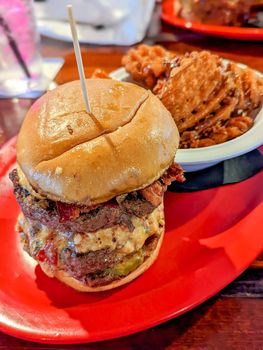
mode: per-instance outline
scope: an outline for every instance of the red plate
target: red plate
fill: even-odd
[[[129,284],[112,291],[91,294],[79,293],[65,286],[56,280],[46,277],[30,258],[21,250],[18,238],[13,229],[19,210],[12,192],[12,187],[7,176],[8,170],[15,160],[14,138],[0,152],[0,237],[1,243],[0,266],[0,329],[9,334],[29,340],[48,343],[69,343],[88,342],[113,338],[137,332],[175,317],[191,309],[212,296],[238,276],[261,252],[263,245],[262,225],[263,205],[263,172],[242,183],[193,193],[167,193],[165,198],[166,216],[166,234],[158,261],[141,277]]]
[[[174,13],[174,4],[176,0],[164,0],[162,6],[162,11],[161,18],[165,21],[175,26],[186,29],[203,34],[231,39],[246,40],[253,40],[257,41],[263,40],[263,28],[248,28],[240,27],[222,26],[202,24],[197,22],[189,22],[176,16]]]

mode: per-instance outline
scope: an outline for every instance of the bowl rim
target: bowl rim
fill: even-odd
[[[263,144],[263,104],[255,119],[254,126],[245,133],[238,137],[220,144],[206,147],[183,149],[178,149],[176,155],[176,161],[182,165],[191,165],[208,163],[212,162],[214,163],[242,155],[257,148]],[[109,77],[119,80],[126,80],[129,76],[124,67],[122,67],[111,72]],[[249,66],[241,63],[237,63],[238,67],[245,68]],[[256,70],[254,70],[259,76],[263,77],[263,73]],[[231,60],[223,59],[223,64],[227,64]]]

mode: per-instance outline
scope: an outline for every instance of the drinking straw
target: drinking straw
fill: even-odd
[[[31,78],[31,75],[25,62],[20,52],[16,42],[14,39],[10,29],[7,23],[3,17],[4,16],[0,15],[0,26],[2,27],[5,34],[8,40],[8,42],[18,62],[21,67],[27,78]]]

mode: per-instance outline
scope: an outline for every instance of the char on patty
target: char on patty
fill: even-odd
[[[14,192],[17,200],[20,205],[24,215],[28,218],[44,225],[49,228],[64,232],[70,231],[73,232],[95,232],[98,230],[108,228],[119,224],[128,227],[131,232],[134,228],[131,219],[133,216],[142,217],[149,215],[162,201],[163,195],[171,181],[184,181],[183,171],[180,166],[174,163],[163,175],[162,177],[149,186],[141,190],[135,191],[129,193],[115,198],[94,208],[81,205],[69,204],[48,199],[40,199],[34,196],[20,184],[18,173],[16,168],[11,172],[9,176],[14,185]]]

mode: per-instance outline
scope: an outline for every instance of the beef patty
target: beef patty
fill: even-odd
[[[94,273],[83,274],[82,276],[78,277],[75,275],[73,275],[74,277],[84,284],[87,285],[91,287],[96,287],[106,285],[112,282],[120,279],[137,269],[135,268],[139,267],[135,265],[132,270],[128,272],[129,273],[123,275],[121,274],[116,274],[112,273],[110,269],[104,269],[106,270],[100,272]],[[141,258],[140,265],[147,260],[155,249],[158,243],[159,237],[155,235],[150,237],[146,240],[146,241],[144,245],[139,253],[141,254]],[[129,257],[129,256],[125,258],[127,259],[131,258],[132,259],[135,254],[138,254],[138,252]],[[72,274],[72,271],[69,272]]]
[[[54,229],[63,232],[71,231],[72,232],[96,232],[97,230],[111,227],[115,225],[125,225],[131,232],[134,228],[131,219],[132,216],[143,217],[150,214],[162,201],[162,197],[168,186],[172,181],[184,181],[183,171],[180,166],[176,164],[172,164],[172,166],[164,173],[162,177],[149,186],[141,190],[132,192],[115,198],[94,208],[81,205],[69,204],[48,199],[40,199],[34,196],[20,184],[17,169],[14,169],[9,176],[14,186],[14,192],[17,200],[21,207],[23,214],[28,218],[44,225],[50,229]]]
[[[120,253],[117,249],[112,250],[108,248],[92,251],[88,251],[85,253],[78,253],[74,248],[62,241],[54,232],[45,237],[40,235],[40,242],[34,239],[39,235],[41,228],[39,224],[35,222],[30,222],[30,231],[24,230],[23,225],[20,227],[18,224],[18,229],[21,234],[21,238],[24,250],[31,256],[39,262],[48,266],[51,275],[58,270],[64,271],[69,275],[82,283],[91,287],[95,287],[104,285],[116,280],[120,279],[133,271],[138,267],[150,256],[157,246],[163,227],[163,223],[159,222],[157,231],[146,239],[143,245],[140,249],[129,254]]]

